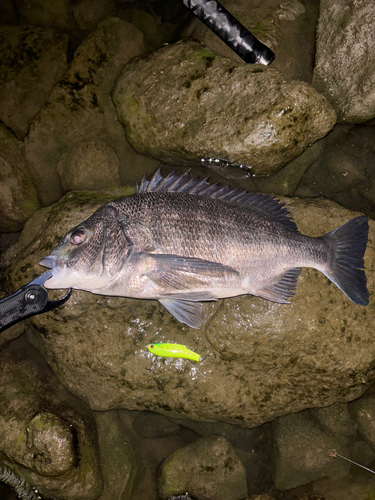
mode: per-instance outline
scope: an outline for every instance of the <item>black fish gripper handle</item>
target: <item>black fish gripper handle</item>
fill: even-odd
[[[45,288],[39,285],[26,285],[12,295],[0,300],[0,332],[4,328],[16,323],[24,318],[26,318],[38,313],[44,309],[48,300],[48,294]]]

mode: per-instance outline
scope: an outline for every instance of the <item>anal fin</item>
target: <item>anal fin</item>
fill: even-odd
[[[294,268],[287,271],[276,279],[275,282],[259,290],[258,291],[257,295],[263,298],[274,302],[281,303],[289,303],[288,299],[295,293],[296,286],[298,277],[301,271],[301,268]]]

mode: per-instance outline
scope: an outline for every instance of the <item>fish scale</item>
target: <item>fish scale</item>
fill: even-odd
[[[159,300],[176,319],[194,328],[199,328],[201,324],[202,302],[246,294],[250,294],[285,304],[295,291],[297,278],[302,267],[312,267],[322,272],[332,281],[356,304],[367,305],[369,296],[366,286],[363,258],[368,236],[368,222],[365,216],[357,217],[330,233],[314,238],[301,234],[283,204],[268,195],[256,194],[208,183],[206,179],[190,178],[189,173],[179,176],[173,172],[166,177],[162,176],[159,169],[149,182],[145,176],[135,194],[110,202],[97,210],[93,215],[67,233],[61,243],[39,263],[50,268],[53,274],[44,286],[51,288],[76,288],[100,294]]]

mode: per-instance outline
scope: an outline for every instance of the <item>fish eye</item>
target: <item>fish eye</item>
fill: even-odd
[[[152,345],[151,343],[150,348],[153,349],[154,347],[153,343]]]
[[[86,232],[82,229],[77,229],[71,234],[70,238],[70,242],[75,245],[79,245],[85,241],[87,236],[86,237]]]

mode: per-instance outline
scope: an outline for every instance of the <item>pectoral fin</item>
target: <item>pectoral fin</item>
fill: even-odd
[[[239,275],[238,271],[232,268],[219,263],[191,257],[183,257],[175,255],[143,253],[142,256],[145,260],[145,274],[157,285],[166,289],[179,290],[187,290],[201,286],[205,283],[204,278],[208,277],[217,278],[222,278],[227,275]]]

